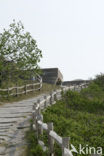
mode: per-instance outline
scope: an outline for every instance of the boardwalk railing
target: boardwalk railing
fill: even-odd
[[[32,112],[33,120],[33,128],[35,131],[38,141],[38,142],[41,146],[44,149],[42,150],[46,150],[47,148],[42,140],[39,139],[42,134],[43,136],[43,130],[46,131],[46,132],[48,136],[48,143],[49,147],[48,148],[49,154],[50,156],[54,156],[54,143],[57,142],[62,150],[62,156],[72,156],[72,154],[70,150],[69,149],[69,137],[63,137],[63,138],[58,135],[53,129],[53,123],[48,123],[48,124],[43,122],[43,115],[41,114],[41,110],[43,110],[47,107],[52,105],[55,104],[55,101],[61,99],[61,92],[64,91],[64,92],[70,89],[69,88],[68,86],[67,88],[63,88],[61,91],[61,89],[53,92],[49,95],[48,96],[44,96],[44,99],[42,101],[38,100],[37,103],[34,104],[33,109],[33,114]]]
[[[89,84],[90,83],[83,83],[79,85],[73,85],[72,87],[73,89],[72,90],[80,92],[83,88],[87,88]]]
[[[43,100],[38,100],[37,103],[36,102],[33,106],[32,118],[33,116],[33,130],[35,131],[37,139],[38,139],[38,142],[41,146],[44,151],[48,148],[49,154],[49,156],[54,156],[54,144],[55,142],[58,143],[62,151],[62,156],[73,156],[71,151],[69,147],[69,143],[70,139],[69,137],[61,137],[53,130],[54,128],[53,129],[53,125],[52,121],[51,123],[44,123],[43,120],[43,115],[41,114],[41,110],[45,110],[47,107],[52,105],[55,104],[56,101],[61,99],[62,97],[62,92],[65,92],[70,89],[70,90],[74,90],[73,91],[77,89],[78,87],[78,86],[74,87],[76,86],[72,86],[68,87],[62,87],[62,89],[58,90],[57,90],[53,92],[49,95],[48,96],[44,96]],[[48,138],[48,146],[47,148],[42,140],[40,140],[40,136],[44,135],[43,134],[43,130],[46,131]],[[86,88],[88,84],[86,85],[87,84],[83,84],[79,86],[79,91],[83,88]]]
[[[26,94],[33,91],[40,90],[42,87],[42,79],[38,74],[36,81],[37,79],[37,84],[36,82],[31,84],[26,84],[22,86],[17,86],[5,89],[0,89],[0,97],[15,96],[21,95],[22,94]]]

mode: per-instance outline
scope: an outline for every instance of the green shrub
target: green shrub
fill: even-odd
[[[33,130],[29,130],[26,134],[26,138],[28,145],[27,156],[46,156],[47,155],[47,151],[45,152],[43,152],[42,148],[38,143],[38,141]]]
[[[56,102],[56,104],[52,106],[47,108],[45,112],[43,113],[44,117],[44,122],[53,122],[54,124],[54,129],[60,136],[65,137],[69,137],[71,138],[70,142],[78,149],[80,143],[82,146],[86,146],[86,144],[93,147],[97,148],[98,147],[102,147],[103,150],[104,148],[104,92],[102,88],[99,84],[94,81],[88,86],[90,87],[83,89],[80,93],[72,91],[68,91],[65,95],[64,93],[63,96],[62,100]],[[61,152],[60,148],[55,145],[55,155],[60,156],[60,152]]]

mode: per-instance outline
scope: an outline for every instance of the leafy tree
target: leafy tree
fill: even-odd
[[[13,23],[9,25],[9,29],[4,29],[2,33],[0,35],[0,80],[1,82],[4,78],[9,79],[10,77],[14,78],[14,79],[20,75],[26,75],[28,72],[29,74],[31,73],[27,71],[32,71],[32,73],[33,75],[38,72],[39,68],[38,64],[40,61],[41,56],[42,58],[42,53],[40,49],[38,49],[37,45],[36,40],[33,39],[29,32],[25,32],[23,24],[20,21],[16,23],[14,19],[13,22]]]

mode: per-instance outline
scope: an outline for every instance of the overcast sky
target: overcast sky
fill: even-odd
[[[30,32],[32,36],[36,39],[38,46],[43,52],[43,58],[41,61],[40,65],[42,68],[51,67],[58,67],[64,76],[64,80],[80,79],[87,79],[92,77],[101,72],[104,73],[104,0],[0,0],[0,32],[3,28],[7,28],[14,18],[17,21],[21,20],[25,27],[25,30]]]

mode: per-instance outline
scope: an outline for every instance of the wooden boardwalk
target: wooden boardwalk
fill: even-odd
[[[40,96],[35,98],[34,98],[26,100],[20,101],[22,102],[17,102],[10,104],[5,104],[0,106],[0,156],[22,156],[22,153],[26,146],[26,142],[24,136],[25,136],[25,132],[29,129],[30,125],[30,123],[29,121],[32,115],[32,110],[34,102],[35,102],[39,99],[43,98],[43,95]]]

